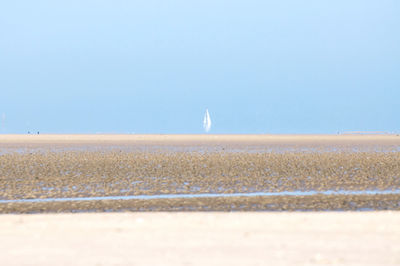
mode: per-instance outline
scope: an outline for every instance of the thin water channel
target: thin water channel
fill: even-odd
[[[138,195],[116,196],[81,197],[52,198],[19,199],[5,200],[0,200],[0,204],[11,203],[28,203],[51,202],[63,202],[86,201],[115,200],[143,200],[166,199],[177,199],[200,198],[218,198],[241,197],[257,197],[280,196],[302,196],[325,195],[381,195],[400,194],[400,188],[395,190],[374,190],[352,191],[341,190],[337,191],[332,190],[324,191],[294,191],[272,192],[235,193],[210,193],[188,194],[170,194],[148,195]]]

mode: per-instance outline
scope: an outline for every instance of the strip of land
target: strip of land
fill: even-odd
[[[149,144],[164,143],[164,144],[173,143],[188,144],[192,143],[201,144],[215,144],[216,142],[225,143],[280,143],[284,144],[291,143],[320,143],[324,142],[331,143],[346,143],[393,144],[400,144],[400,136],[395,134],[353,135],[354,134],[336,135],[291,135],[289,134],[285,135],[253,134],[255,135],[248,134],[238,135],[232,134],[228,135],[220,134],[216,135],[208,134],[170,134],[166,135],[162,134],[146,134],[142,135],[138,134],[42,134],[38,135],[32,134],[2,134],[0,137],[0,143],[72,143],[108,143],[117,142]]]

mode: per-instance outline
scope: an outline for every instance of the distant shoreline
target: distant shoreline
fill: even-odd
[[[358,140],[363,141],[368,140],[381,141],[394,141],[400,143],[400,136],[397,134],[384,134],[345,133],[341,134],[0,134],[0,143],[11,142],[71,142],[79,141],[77,142],[110,141],[110,142],[117,141],[174,141],[209,141],[213,142],[218,141],[228,142],[233,141],[233,142],[260,141],[262,142],[291,141],[347,141]]]

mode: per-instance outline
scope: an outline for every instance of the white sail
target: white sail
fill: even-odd
[[[206,111],[203,121],[203,127],[206,132],[209,132],[211,128],[211,121],[210,116],[207,108]]]

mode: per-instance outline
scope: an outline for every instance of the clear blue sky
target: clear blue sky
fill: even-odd
[[[109,1],[94,0],[40,1],[0,1],[0,105],[1,133],[24,133],[29,130],[47,133],[203,133],[202,122],[205,109],[209,109],[213,125],[210,133],[335,133],[339,131],[365,130],[400,131],[400,2],[396,0],[277,1],[225,0],[177,1],[173,0]]]

